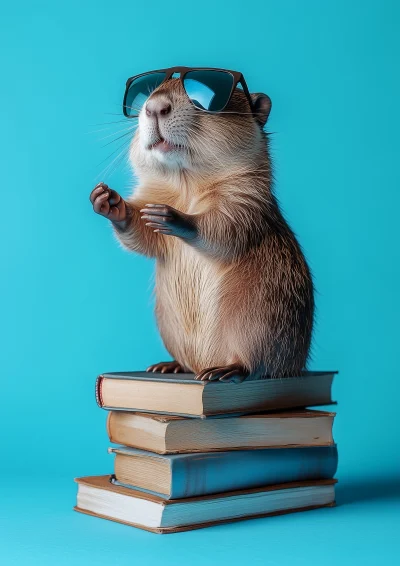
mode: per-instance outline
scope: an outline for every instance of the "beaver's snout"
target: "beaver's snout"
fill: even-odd
[[[145,112],[147,117],[152,117],[157,119],[161,116],[166,116],[170,114],[172,110],[172,104],[170,100],[166,96],[162,95],[156,95],[150,97],[147,102],[145,106]]]

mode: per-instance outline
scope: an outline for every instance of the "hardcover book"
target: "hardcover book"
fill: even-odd
[[[158,494],[168,499],[179,499],[244,489],[248,489],[283,483],[325,479],[331,479],[335,475],[337,467],[337,450],[335,445],[322,447],[284,448],[279,449],[273,448],[252,450],[163,455],[122,446],[108,450],[115,454],[114,481],[121,485]]]
[[[223,383],[216,381],[196,381],[193,374],[150,374],[146,372],[119,372],[100,375],[96,382],[96,398],[99,406],[108,409],[142,412],[152,412],[197,417],[222,414],[249,413],[286,408],[297,408],[315,405],[332,404],[331,389],[334,372],[305,372],[298,377],[279,379],[247,380],[241,384]]]
[[[206,527],[220,523],[314,509],[321,507],[333,506],[335,501],[334,486],[337,480],[326,480],[291,483],[202,497],[197,497],[181,500],[166,500],[157,496],[110,484],[110,476],[93,476],[75,479],[78,484],[77,504],[74,509],[79,512],[137,527],[157,533],[169,533]]]
[[[107,432],[111,442],[162,454],[173,453],[220,451],[270,447],[325,446],[333,444],[332,427],[335,413],[312,410],[298,410],[296,411],[262,413],[218,418],[212,417],[205,419],[184,418],[175,416],[118,411],[110,411],[107,418]]]

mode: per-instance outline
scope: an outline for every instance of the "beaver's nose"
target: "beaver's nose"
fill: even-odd
[[[169,101],[163,98],[157,97],[149,100],[146,105],[146,115],[150,117],[153,116],[155,117],[168,115],[171,111],[172,107]]]

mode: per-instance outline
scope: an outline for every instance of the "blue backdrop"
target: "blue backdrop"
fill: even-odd
[[[311,529],[319,529],[320,545],[331,542],[328,533],[342,533],[341,553],[351,548],[347,523],[359,521],[357,513],[341,516],[339,510],[249,523],[168,538],[168,543],[146,534],[69,513],[74,499],[73,476],[110,472],[113,463],[106,452],[105,414],[95,406],[93,390],[95,375],[106,370],[140,369],[166,357],[152,314],[152,261],[121,251],[104,219],[94,215],[87,196],[100,178],[126,195],[133,180],[125,163],[118,158],[124,138],[103,147],[125,131],[120,108],[126,77],[151,69],[177,65],[226,67],[243,71],[251,91],[266,91],[274,103],[267,130],[271,131],[277,195],[304,248],[315,277],[318,310],[312,364],[315,369],[340,369],[333,395],[340,401],[335,431],[340,457],[339,477],[356,495],[358,482],[387,481],[399,468],[397,399],[400,392],[398,367],[399,281],[398,247],[400,92],[399,74],[399,3],[387,0],[320,1],[240,2],[205,1],[194,5],[184,1],[135,3],[98,1],[34,2],[22,1],[4,6],[0,23],[0,132],[2,200],[0,228],[2,274],[0,284],[2,301],[0,362],[2,411],[1,448],[6,497],[13,477],[42,486],[47,508],[39,496],[26,516],[45,517],[49,539],[34,536],[23,546],[19,529],[35,533],[34,526],[22,519],[26,493],[20,490],[19,511],[11,498],[6,517],[16,518],[11,547],[33,548],[43,563],[106,563],[113,549],[103,541],[115,535],[121,558],[130,551],[151,565],[161,551],[167,564],[186,559],[192,545],[214,540],[214,550],[205,550],[190,560],[239,560],[242,555],[230,545],[230,537],[241,537],[245,554],[270,565],[295,558],[281,549],[286,537],[296,531],[298,549],[297,564],[307,563],[306,553],[316,540],[307,538]],[[364,548],[363,564],[374,563],[379,546],[369,546],[360,532],[359,546]],[[391,524],[387,514],[374,528],[378,543]],[[6,563],[28,564],[22,550]],[[60,531],[52,532],[54,516],[68,535],[65,541]],[[271,549],[263,545],[263,535],[276,539]],[[101,537],[101,553],[89,544]],[[337,516],[336,531],[326,522]],[[333,553],[329,559],[343,561],[343,555]],[[370,515],[383,513],[382,506]]]

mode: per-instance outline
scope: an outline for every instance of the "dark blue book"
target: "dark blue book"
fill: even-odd
[[[338,459],[336,445],[331,446],[292,448],[244,450],[222,452],[177,454],[161,454],[125,447],[110,448],[109,452],[116,453],[114,481],[118,485],[159,495],[167,499],[178,499],[268,486],[290,482],[332,479],[336,472]]]

